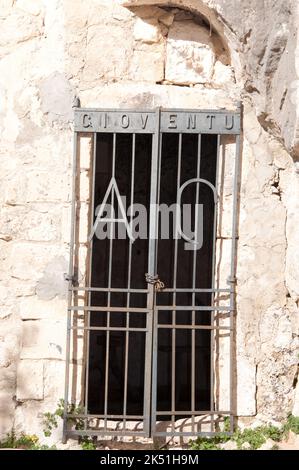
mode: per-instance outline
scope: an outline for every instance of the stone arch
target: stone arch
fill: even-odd
[[[204,1],[202,0],[120,0],[121,5],[132,10],[138,15],[138,7],[154,6],[159,7],[177,8],[188,11],[201,18],[208,26],[211,32],[214,32],[219,38],[225,51],[229,58],[231,58],[232,40],[230,30],[220,18],[219,14],[216,11],[205,2],[209,3],[209,0]]]

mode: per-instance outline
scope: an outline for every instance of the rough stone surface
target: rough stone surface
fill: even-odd
[[[277,443],[271,439],[270,438],[266,440],[266,441],[258,450],[264,451],[268,450],[272,450],[275,445],[277,445]]]
[[[235,441],[229,441],[225,443],[220,445],[220,448],[227,451],[237,450],[237,445]]]
[[[44,397],[44,393],[43,386],[44,388],[43,375],[43,361],[39,360],[34,361],[30,360],[21,360],[18,365],[17,386],[17,400],[21,401],[28,400],[42,400]]]
[[[298,360],[299,242],[299,174],[294,162],[298,157],[298,17],[296,2],[281,0],[274,2],[249,1],[221,0],[89,0],[88,5],[81,0],[53,0],[46,2],[31,0],[1,0],[0,5],[0,176],[1,180],[0,253],[0,437],[15,427],[18,431],[42,434],[41,413],[55,409],[57,401],[63,396],[66,319],[66,274],[69,248],[72,165],[72,102],[75,95],[79,96],[83,107],[153,108],[158,107],[234,109],[241,98],[244,106],[244,133],[242,137],[242,169],[240,211],[240,229],[237,258],[237,304],[235,348],[236,362],[234,397],[240,426],[282,421],[291,411],[299,416]],[[89,189],[92,143],[90,137],[82,137],[80,144],[80,190],[76,196],[80,202],[77,258],[79,280],[84,284],[86,277]],[[226,284],[229,266],[232,172],[231,159],[234,153],[234,143],[225,142],[220,149],[226,153],[225,181],[223,187],[221,227],[218,228],[217,259],[221,282]],[[220,370],[217,384],[223,385],[216,398],[222,405],[228,405],[228,342],[222,337],[218,349]],[[76,376],[75,397],[80,398],[83,341],[82,337],[73,371]],[[60,440],[60,427],[53,439]]]
[[[178,84],[185,84],[206,83],[211,81],[215,59],[212,42],[208,32],[205,28],[201,28],[191,21],[175,21],[170,27],[167,40],[165,79]]]

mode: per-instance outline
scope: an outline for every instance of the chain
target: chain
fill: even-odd
[[[145,275],[146,281],[149,285],[150,284],[154,285],[155,291],[160,292],[165,288],[165,284],[160,280],[158,275],[151,275],[147,273]]]

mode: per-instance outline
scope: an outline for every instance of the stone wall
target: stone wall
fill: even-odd
[[[67,272],[72,168],[72,102],[75,95],[80,96],[82,107],[113,107],[234,108],[241,98],[244,105],[244,123],[239,247],[238,254],[237,371],[237,411],[243,422],[280,421],[294,408],[298,415],[298,393],[295,401],[298,365],[299,239],[299,176],[296,164],[298,157],[298,43],[296,2],[282,0],[228,1],[204,0],[134,0],[128,1],[97,0],[2,0],[0,7],[0,128],[1,132],[0,161],[1,189],[0,242],[1,246],[0,289],[0,435],[13,428],[41,434],[40,413],[52,410],[63,395],[66,319],[66,285],[63,274]],[[88,150],[80,170],[83,190],[89,186]],[[81,244],[83,260],[86,235],[83,221]],[[88,193],[82,195],[82,202],[88,203]]]

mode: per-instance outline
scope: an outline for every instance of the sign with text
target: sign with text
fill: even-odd
[[[157,126],[157,121],[158,113],[154,111],[133,111],[86,109],[76,109],[75,114],[75,132],[104,132],[127,133],[155,133]],[[221,134],[240,134],[240,112],[235,112],[218,110],[208,111],[198,111],[160,110],[160,124],[159,128],[160,132],[167,133],[175,132],[186,133]]]

